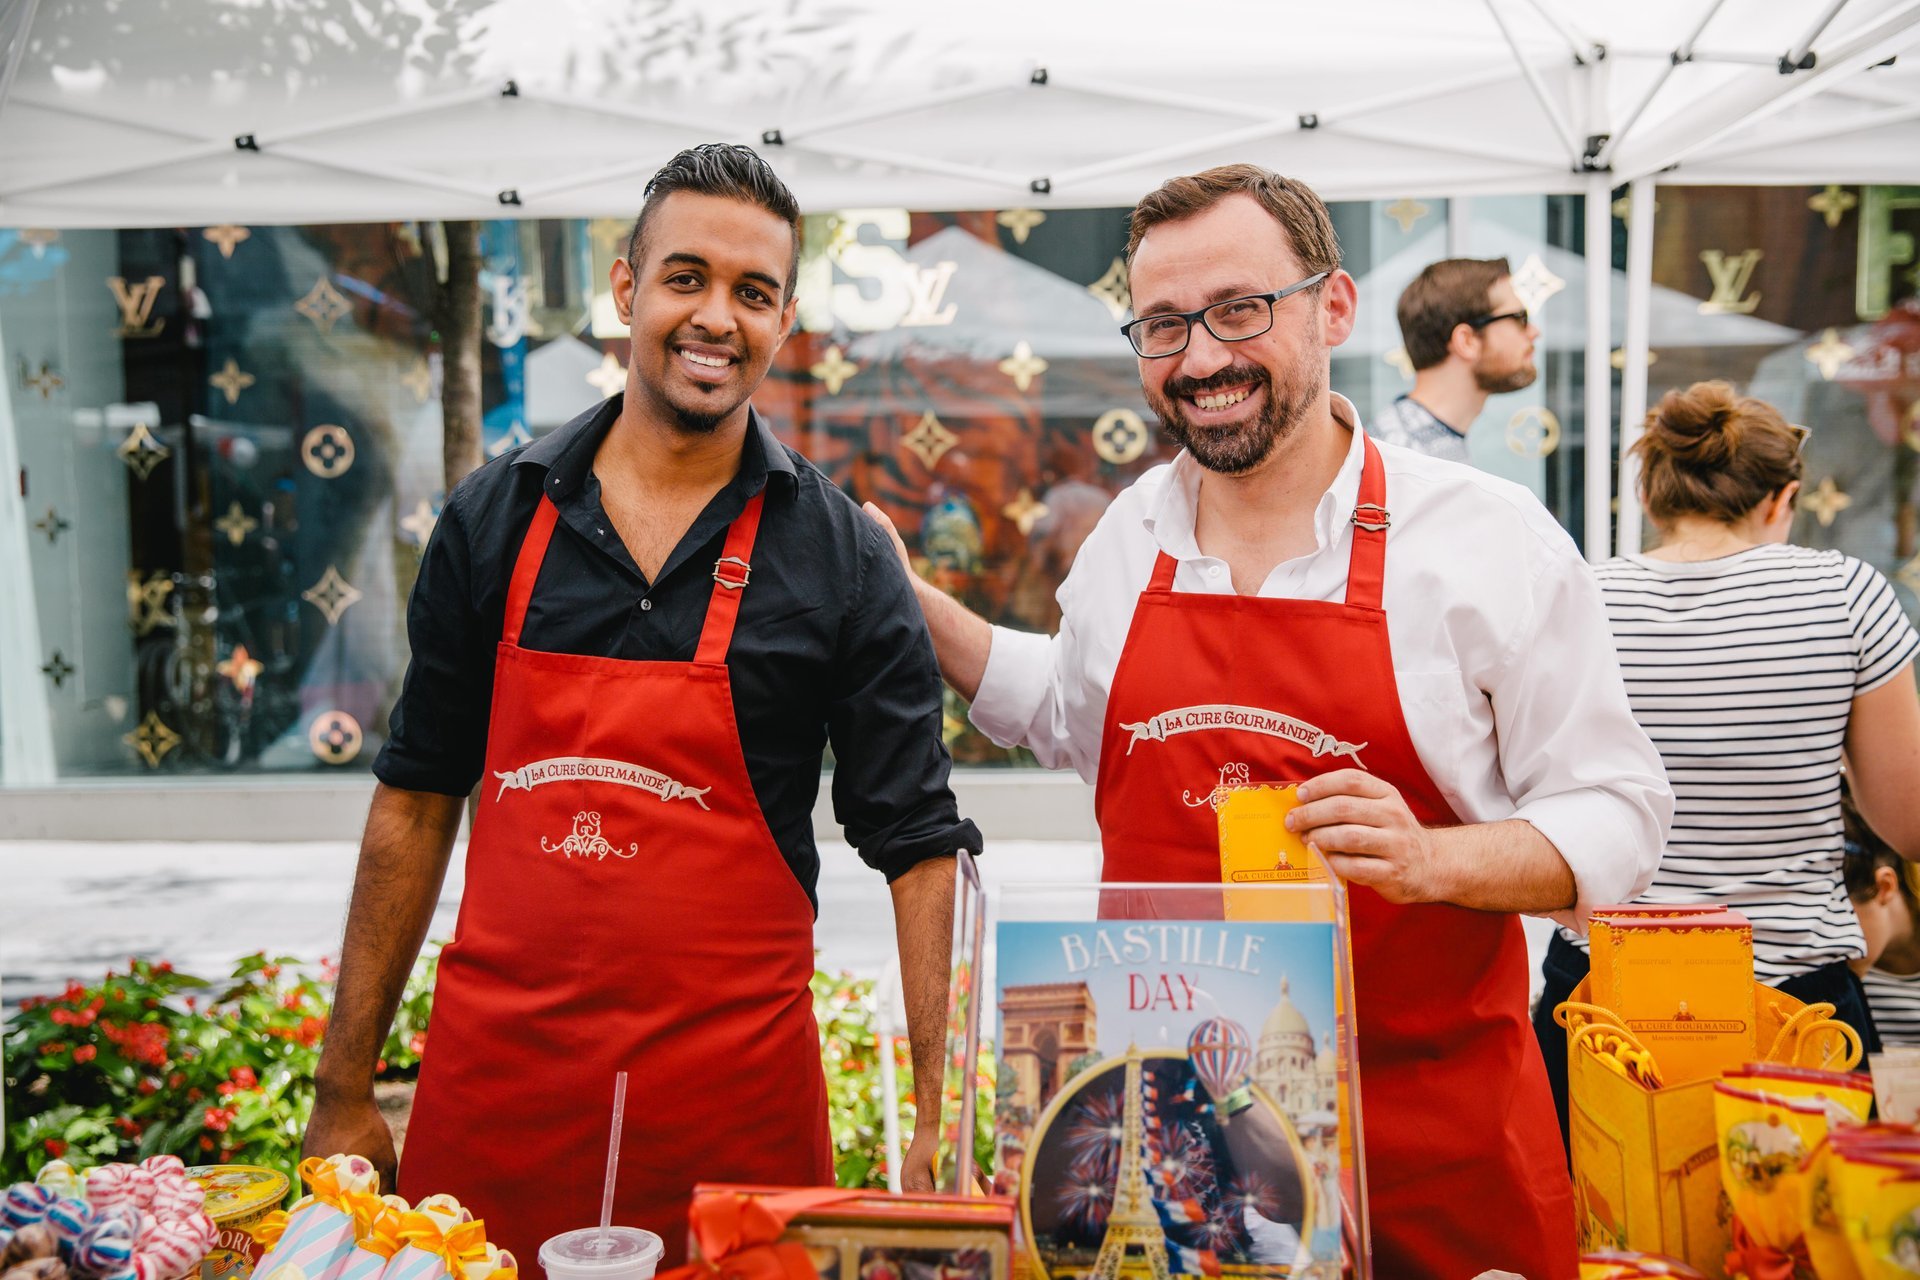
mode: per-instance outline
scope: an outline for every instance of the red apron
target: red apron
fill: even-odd
[[[498,650],[483,792],[467,858],[466,887],[455,936],[441,956],[428,1047],[399,1176],[403,1196],[451,1193],[487,1223],[489,1238],[514,1252],[524,1273],[538,1274],[538,1246],[553,1234],[598,1222],[615,1071],[630,1071],[614,1222],[657,1231],[667,1245],[662,1270],[684,1259],[690,1189],[697,1180],[784,1185],[831,1184],[833,1171],[819,1043],[812,1011],[813,908],[764,823],[741,752],[726,662],[765,494],[754,496],[730,530],[693,662],[632,661],[521,649],[518,636],[559,513],[543,498],[517,556]]]
[[[1421,764],[1404,724],[1381,600],[1386,546],[1385,479],[1379,453],[1368,439],[1357,504],[1346,603],[1175,592],[1175,560],[1163,553],[1137,606],[1110,693],[1096,796],[1108,882],[1216,881],[1219,871],[1216,818],[1206,798],[1229,774],[1293,782],[1356,764],[1395,785],[1422,824],[1453,825],[1461,822]],[[1565,1280],[1578,1274],[1571,1192],[1547,1081],[1528,1019],[1526,951],[1518,918],[1442,905],[1396,906],[1358,887],[1350,896],[1374,1274],[1382,1280],[1467,1278],[1497,1267],[1537,1280]],[[1182,711],[1271,712],[1262,731],[1188,727]]]

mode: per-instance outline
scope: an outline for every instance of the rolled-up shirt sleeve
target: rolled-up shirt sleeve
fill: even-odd
[[[1526,617],[1515,633],[1490,692],[1495,715],[1501,768],[1516,808],[1512,816],[1529,822],[1555,846],[1573,874],[1578,894],[1572,910],[1550,913],[1553,920],[1583,934],[1593,907],[1633,900],[1646,890],[1658,865],[1672,819],[1674,800],[1657,749],[1633,717],[1596,580],[1570,547],[1543,542],[1534,552]]]
[[[861,578],[856,597],[843,625],[827,722],[835,759],[832,788],[835,815],[861,859],[893,880],[920,863],[965,848],[978,855],[982,837],[973,823],[960,818],[950,784],[951,760],[941,736],[943,720],[942,686],[929,633],[902,567],[877,524],[860,519]]]
[[[374,775],[387,785],[408,790],[463,796],[471,791],[483,768],[490,712],[494,644],[498,639],[499,619],[484,626],[474,595],[472,550],[465,521],[465,488],[456,488],[443,510],[424,553],[408,605],[407,622],[411,655],[402,691],[389,716],[389,736],[373,766]]]

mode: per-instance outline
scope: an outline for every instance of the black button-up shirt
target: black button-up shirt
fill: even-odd
[[[981,848],[978,830],[960,817],[948,784],[951,761],[942,742],[941,684],[925,622],[887,537],[850,498],[752,415],[737,475],[706,505],[652,584],[646,580],[605,514],[591,461],[622,408],[619,394],[544,438],[482,466],[454,488],[427,547],[407,612],[412,659],[373,773],[391,787],[453,795],[469,793],[483,771],[497,645],[514,561],[543,491],[561,515],[529,605],[520,644],[531,649],[633,660],[692,661],[727,529],[755,492],[767,495],[728,659],[735,714],[751,784],[776,843],[802,886],[814,898],[819,865],[811,821],[826,744],[832,743],[834,812],[863,859],[892,879],[927,858]]]

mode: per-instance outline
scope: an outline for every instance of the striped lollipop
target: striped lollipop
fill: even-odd
[[[93,1222],[81,1236],[73,1252],[73,1262],[79,1271],[97,1276],[105,1276],[126,1268],[133,1255],[133,1235],[126,1222],[117,1218],[108,1218]]]
[[[128,1171],[125,1177],[128,1195],[135,1206],[143,1210],[150,1210],[155,1190],[155,1180],[151,1171],[143,1167],[127,1166]]]
[[[169,1280],[184,1275],[206,1256],[208,1248],[196,1229],[184,1223],[162,1222],[136,1254],[136,1258],[151,1258],[158,1265],[157,1280]]]
[[[157,1177],[152,1209],[156,1216],[169,1220],[179,1220],[200,1212],[206,1202],[204,1189],[180,1176]]]
[[[62,1197],[76,1198],[81,1195],[81,1180],[71,1165],[64,1160],[54,1159],[43,1166],[34,1180],[37,1184],[47,1187]]]
[[[93,1222],[93,1208],[83,1200],[62,1197],[54,1201],[48,1208],[46,1221],[58,1239],[63,1257],[72,1258],[74,1246]]]
[[[48,1210],[59,1197],[51,1189],[33,1184],[19,1183],[9,1188],[0,1204],[0,1219],[6,1226],[16,1229],[44,1220]]]
[[[85,1197],[97,1210],[133,1205],[133,1191],[131,1178],[135,1170],[129,1165],[116,1163],[99,1166],[88,1173],[85,1179]]]

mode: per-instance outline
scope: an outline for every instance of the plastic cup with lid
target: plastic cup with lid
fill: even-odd
[[[606,1229],[603,1243],[601,1227],[588,1227],[566,1232],[548,1239],[539,1249],[539,1260],[549,1280],[651,1280],[664,1251],[664,1243],[657,1234],[640,1228],[613,1226]]]

